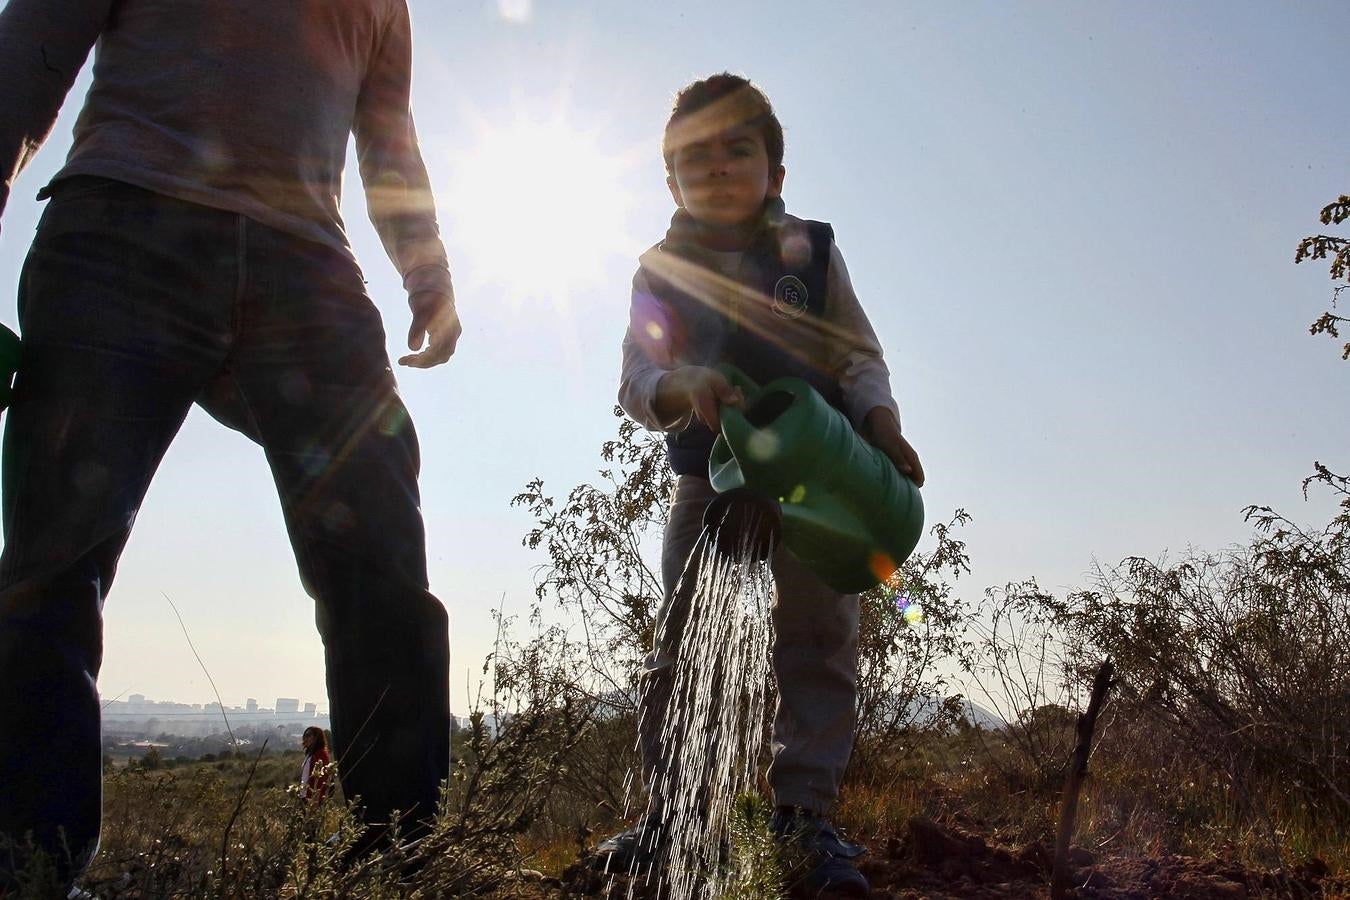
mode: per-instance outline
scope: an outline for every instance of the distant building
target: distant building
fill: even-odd
[[[132,694],[128,696],[127,701],[130,704],[144,704],[146,700],[145,696],[141,694]]]
[[[162,742],[165,735],[182,738],[207,737],[224,733],[229,728],[253,728],[274,726],[299,735],[304,726],[312,724],[327,728],[329,724],[328,716],[317,711],[315,704],[306,704],[304,714],[299,711],[299,701],[282,699],[280,705],[284,713],[279,722],[272,709],[258,707],[250,697],[247,707],[224,707],[216,701],[204,704],[188,704],[171,701],[137,700],[107,700],[102,705],[101,723],[105,739],[131,747],[127,740],[149,740]]]
[[[295,714],[299,712],[300,706],[300,702],[298,698],[277,698],[275,708],[276,714]]]
[[[254,698],[247,698],[246,703],[246,710],[249,712],[257,712],[258,708],[258,701]]]

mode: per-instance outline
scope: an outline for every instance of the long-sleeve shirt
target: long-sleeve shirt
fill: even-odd
[[[824,369],[835,374],[842,389],[845,413],[856,428],[860,428],[867,413],[877,407],[889,408],[899,418],[899,411],[891,391],[889,370],[883,358],[880,342],[855,293],[841,253],[836,245],[831,245],[824,315],[819,332],[824,335],[825,359],[819,361]],[[663,421],[656,411],[657,383],[670,369],[653,361],[629,326],[623,342],[621,375],[618,400],[625,412],[642,426],[654,431],[675,431],[687,426],[692,412],[674,421]],[[701,251],[700,257],[719,274],[731,279],[740,267],[742,253]],[[634,297],[652,293],[640,269],[634,280]]]
[[[354,133],[371,219],[408,290],[449,289],[448,267],[410,109],[411,33],[406,0],[8,0],[0,16],[0,212],[14,180],[51,131],[63,100],[96,41],[93,82],[74,130],[74,144],[57,178],[90,174],[119,180],[179,199],[242,214],[271,227],[331,246],[352,257],[339,206],[348,135]]]

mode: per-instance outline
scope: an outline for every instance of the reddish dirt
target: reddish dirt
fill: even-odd
[[[871,852],[860,861],[860,868],[873,885],[871,900],[1005,900],[1009,898],[1048,898],[1052,851],[1038,842],[1017,848],[1004,846],[958,827],[915,817],[896,836],[872,843]],[[1350,898],[1350,875],[1334,875],[1317,859],[1290,870],[1253,870],[1221,858],[1201,859],[1179,856],[1152,858],[1099,858],[1079,847],[1071,852],[1072,879],[1070,896],[1082,900],[1240,900],[1247,898]],[[559,880],[535,875],[498,895],[526,900],[553,900],[560,897],[627,897],[626,884],[610,884],[578,863]],[[634,891],[633,897],[646,897],[650,892]]]
[[[917,818],[909,821],[905,836],[892,839],[860,867],[873,884],[872,900],[924,898],[1048,898],[1053,849],[1036,842],[1019,848],[1002,847],[964,830]],[[1072,896],[1081,900],[1238,900],[1261,897],[1328,898],[1350,897],[1350,877],[1333,877],[1321,861],[1312,861],[1292,871],[1255,871],[1226,860],[1168,856],[1154,859],[1097,857],[1080,847],[1070,852]]]

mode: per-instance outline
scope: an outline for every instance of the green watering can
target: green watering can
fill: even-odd
[[[18,368],[21,345],[19,337],[7,327],[0,325],[0,410],[7,408],[10,402],[12,394],[12,383]]]
[[[778,378],[761,387],[730,365],[717,367],[747,398],[743,409],[721,407],[721,431],[712,450],[708,475],[719,496],[709,508],[704,521],[732,534],[759,526],[757,535],[720,539],[723,549],[732,549],[736,540],[747,543],[762,557],[771,537],[780,542],[825,583],[841,593],[858,593],[885,581],[914,550],[923,529],[923,506],[918,486],[897,471],[888,457],[857,434],[848,420],[805,381],[794,377]]]

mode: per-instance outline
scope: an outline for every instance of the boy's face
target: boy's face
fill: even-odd
[[[765,198],[781,196],[785,172],[781,165],[771,169],[762,134],[751,125],[738,125],[721,130],[679,146],[673,156],[672,172],[667,179],[674,201],[700,223],[718,226],[746,225],[760,214]]]

